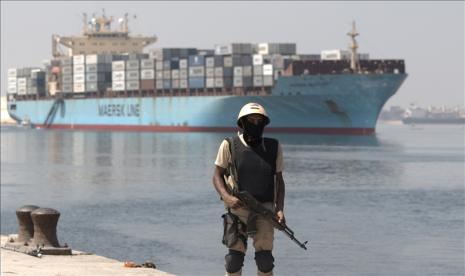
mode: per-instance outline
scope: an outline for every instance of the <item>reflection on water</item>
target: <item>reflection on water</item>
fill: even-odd
[[[304,253],[281,234],[276,235],[276,275],[463,275],[464,199],[464,131],[459,129],[425,128],[421,132],[399,127],[379,128],[376,136],[337,136],[290,134],[271,134],[283,144],[286,188],[286,216],[297,236],[310,240],[310,251]],[[151,259],[163,264],[159,268],[182,275],[192,275],[192,271],[203,271],[203,275],[222,275],[225,250],[221,244],[221,222],[222,204],[212,186],[211,178],[218,147],[222,140],[232,133],[155,133],[66,131],[1,128],[1,233],[17,232],[14,210],[21,205],[30,204],[56,208],[62,213],[58,231],[59,239],[78,249],[123,260],[132,259],[141,262]],[[252,253],[248,255],[244,269],[248,275],[255,271]]]

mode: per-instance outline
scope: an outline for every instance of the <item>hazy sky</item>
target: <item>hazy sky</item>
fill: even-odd
[[[138,18],[130,17],[129,28],[134,34],[157,35],[160,40],[152,47],[186,47],[213,48],[215,43],[238,42],[295,42],[299,53],[318,53],[325,49],[346,49],[350,40],[346,35],[352,20],[356,20],[359,33],[358,39],[360,52],[368,52],[372,58],[404,59],[409,76],[395,96],[390,99],[386,106],[399,105],[406,107],[412,102],[422,106],[433,105],[465,106],[464,71],[464,35],[464,2],[345,2],[211,2],[89,2],[17,2],[1,1],[1,88],[4,95],[7,87],[7,69],[28,66],[40,66],[43,60],[51,58],[51,34],[76,35],[82,31],[82,13],[87,12],[90,16],[93,12],[100,14],[103,7],[108,15],[121,16],[126,12]]]

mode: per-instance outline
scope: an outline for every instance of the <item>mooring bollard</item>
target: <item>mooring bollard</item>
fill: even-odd
[[[32,241],[32,244],[36,246],[42,246],[59,247],[56,231],[58,221],[60,214],[57,210],[49,208],[40,208],[35,210],[31,214],[32,219],[34,226],[34,233]]]
[[[34,227],[33,222],[31,218],[31,212],[39,208],[38,206],[30,205],[26,205],[21,207],[16,210],[16,215],[18,220],[19,226],[18,237],[16,241],[14,242],[23,243],[29,243],[32,238],[33,238],[34,234]]]

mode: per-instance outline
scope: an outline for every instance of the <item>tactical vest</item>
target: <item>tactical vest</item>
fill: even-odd
[[[254,148],[245,146],[239,137],[235,136],[236,137],[227,139],[234,143],[230,146],[231,154],[236,170],[236,176],[238,183],[238,189],[247,191],[256,198],[259,202],[274,202],[274,185],[276,170],[276,164],[278,145],[278,141],[271,138],[263,138],[264,146],[258,146]]]

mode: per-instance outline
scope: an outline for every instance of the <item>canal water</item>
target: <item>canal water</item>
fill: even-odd
[[[276,232],[274,256],[276,260],[275,275],[464,275],[464,173],[465,163],[463,126],[425,126],[413,128],[401,125],[379,125],[374,137],[269,134],[281,141],[284,152],[284,177],[286,184],[285,213],[288,224],[300,240],[309,240],[309,251],[302,250],[280,233]],[[213,187],[211,179],[218,147],[223,138],[232,133],[154,133],[36,130],[13,127],[1,127],[1,234],[17,233],[15,209],[26,204],[55,208],[61,212],[58,230],[59,241],[79,250],[87,251],[121,260],[154,261],[160,269],[180,275],[223,275],[226,249],[221,243],[223,205]],[[254,275],[256,271],[252,249],[248,248],[243,275]]]

